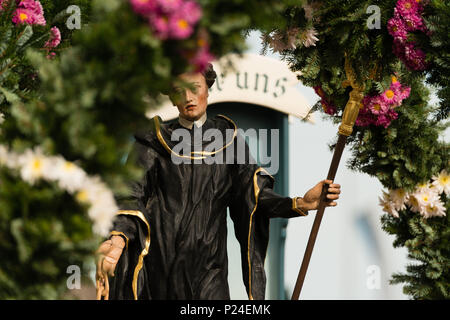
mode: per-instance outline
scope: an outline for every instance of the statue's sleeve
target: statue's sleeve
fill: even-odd
[[[150,235],[149,213],[146,206],[150,198],[154,196],[154,191],[152,187],[155,180],[155,174],[156,152],[136,136],[136,140],[129,154],[125,165],[138,170],[137,174],[128,179],[126,189],[116,196],[119,209],[113,223],[113,227],[110,235],[118,235],[123,237],[126,241],[126,248],[122,253],[115,270],[115,276],[110,279],[110,283],[109,298],[112,300],[121,299],[150,299],[151,297],[148,283],[145,280],[146,268],[145,264],[141,264],[138,269],[139,263],[149,251]]]
[[[152,177],[154,174],[155,165],[154,167],[155,160],[154,151],[150,148],[136,139],[126,161],[125,166],[134,169],[135,174],[126,181],[126,188],[116,197],[119,209],[113,223],[113,226],[110,235],[120,235],[125,239],[127,244],[135,240],[139,229],[142,222],[139,216],[146,217],[146,205],[148,200],[152,195]]]
[[[260,191],[258,200],[259,204],[259,210],[260,214],[264,214],[270,218],[292,218],[309,215],[307,211],[297,207],[296,201],[297,197],[292,198],[290,197],[285,197],[280,195],[274,191],[272,186],[267,186]]]
[[[285,197],[280,195],[273,191],[274,179],[266,170],[258,165],[252,156],[247,144],[242,136],[238,134],[235,141],[235,162],[233,166],[233,190],[229,206],[230,214],[234,227],[235,235],[240,245],[243,281],[250,299],[264,299],[266,279],[264,268],[264,264],[269,238],[269,219],[278,217],[289,218],[302,216],[307,214],[296,207],[295,198]],[[240,150],[245,153],[243,158],[238,156]],[[239,148],[241,144],[245,148]]]

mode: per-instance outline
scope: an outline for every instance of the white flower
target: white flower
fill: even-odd
[[[42,153],[41,148],[37,148],[33,151],[29,149],[22,154],[17,157],[18,163],[21,167],[20,172],[22,179],[32,185],[39,179],[47,175],[49,175],[52,169],[51,163]]]
[[[298,28],[292,28],[287,31],[287,49],[294,49],[298,46],[299,42],[298,35],[300,31],[300,29]]]
[[[19,166],[18,162],[18,158],[16,154],[12,152],[9,152],[8,148],[2,145],[0,145],[0,164],[1,166],[5,166],[10,169],[17,169]]]
[[[438,174],[440,175],[435,175],[432,177],[433,181],[432,184],[437,190],[439,194],[443,192],[445,193],[447,197],[450,195],[450,176],[445,169]]]
[[[407,209],[405,204],[408,199],[408,194],[404,189],[398,188],[399,189],[389,190],[389,197],[393,203],[394,208],[398,211]]]
[[[444,206],[443,202],[438,198],[433,202],[431,202],[423,208],[422,215],[426,218],[437,216],[439,217],[446,216],[446,209]]]
[[[391,215],[397,218],[399,218],[399,216],[398,212],[395,207],[394,203],[391,201],[390,194],[386,192],[383,189],[383,198],[379,197],[379,203],[382,208],[382,210]]]
[[[280,53],[285,50],[291,49],[295,49],[298,44],[298,39],[297,37],[299,30],[298,28],[293,28],[286,31],[286,33],[279,30],[276,30],[269,34],[261,34],[261,40],[268,43],[273,52],[277,52]]]
[[[426,218],[429,217],[429,210],[435,211],[434,207],[437,206],[440,201],[440,198],[437,192],[437,189],[433,187],[429,184],[420,184],[416,189],[416,190],[413,194],[417,202],[415,209],[422,215]],[[439,214],[441,213],[436,213]]]
[[[107,236],[109,231],[111,230],[113,218],[118,210],[114,205],[102,205],[96,204],[89,209],[88,214],[93,221],[93,231],[98,234],[102,236]]]
[[[406,203],[410,207],[411,211],[418,213],[422,212],[421,211],[421,205],[418,200],[417,195],[418,197],[418,194],[414,192],[409,194],[408,199]]]
[[[269,46],[272,50],[273,52],[277,52],[279,53],[286,49],[287,49],[287,47],[283,39],[283,34],[279,31],[281,30],[276,30],[271,34],[265,35],[264,37],[268,42]]]
[[[4,115],[1,111],[0,114],[0,126],[4,121]]]
[[[90,204],[88,211],[88,215],[94,223],[93,229],[95,233],[106,236],[112,224],[113,218],[118,210],[113,195],[109,189],[102,183],[98,177],[94,177],[92,178],[85,179],[85,184],[76,195],[78,201]]]
[[[311,29],[305,30],[300,34],[300,39],[302,43],[305,47],[315,46],[315,43],[319,40],[316,36],[318,35],[317,31],[313,28],[309,28]]]
[[[84,186],[85,180],[87,176],[85,172],[79,167],[72,162],[70,162],[59,156],[52,159],[54,169],[51,174],[48,178],[50,180],[56,181],[61,189],[67,190],[68,192],[72,194],[79,190]]]

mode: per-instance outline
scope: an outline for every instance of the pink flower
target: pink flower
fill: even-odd
[[[337,110],[335,106],[331,103],[325,99],[322,99],[321,101],[322,107],[325,113],[330,114],[328,115],[333,115],[337,113]]]
[[[172,13],[176,11],[182,5],[182,1],[184,0],[156,0],[156,1],[161,9],[166,13]]]
[[[414,31],[419,30],[426,31],[426,28],[423,22],[423,20],[421,16],[414,14],[415,15],[410,15],[406,16],[403,18],[405,22],[406,28],[409,31]]]
[[[32,25],[34,21],[34,13],[30,10],[21,8],[17,8],[13,14],[12,21],[15,24],[28,24]]]
[[[408,69],[413,70],[422,70],[426,69],[428,65],[425,61],[425,54],[420,48],[416,48],[414,42],[401,43],[395,39],[394,40],[393,47],[393,51],[396,56],[406,65]]]
[[[61,35],[60,30],[56,27],[52,27],[50,31],[50,33],[51,31],[50,38],[44,45],[44,47],[49,48],[55,48],[60,44],[61,40]]]
[[[324,112],[328,114],[333,115],[337,113],[337,109],[335,105],[330,102],[329,101],[326,97],[326,95],[321,86],[313,86],[314,91],[315,89],[316,94],[320,96],[322,98],[320,102],[321,102]]]
[[[194,1],[189,0],[183,2],[179,10],[180,14],[185,18],[188,23],[192,24],[196,24],[201,17],[202,15],[202,10],[200,6]]]
[[[394,108],[400,105],[401,105],[402,101],[403,100],[408,97],[410,92],[410,88],[408,87],[403,87],[395,76],[391,76],[392,81],[390,87],[381,94],[380,96],[384,103]]]
[[[374,124],[378,126],[384,126],[382,127],[387,128],[391,122],[392,120],[385,114],[380,114],[376,120]]]
[[[194,30],[194,26],[198,21],[202,14],[201,8],[195,1],[191,0],[184,1],[180,0],[130,0],[134,10],[138,13],[147,17],[148,21],[154,32],[155,36],[162,40],[165,40],[170,38],[177,39],[184,39],[190,36]]]
[[[169,18],[168,16],[155,13],[149,15],[149,22],[157,37],[162,40],[168,39],[170,30],[169,25]]]
[[[405,17],[409,15],[415,15],[419,13],[420,10],[421,12],[421,7],[416,0],[398,0],[396,6],[394,10],[394,13],[399,15],[403,17]]]
[[[187,38],[192,34],[194,30],[191,24],[186,20],[185,16],[178,12],[176,12],[169,17],[169,22],[170,34],[171,38],[179,39],[183,39]]]
[[[425,62],[425,54],[420,48],[416,48],[414,43],[407,43],[405,47],[405,62],[408,68],[412,69],[413,70],[424,70],[427,66]]]
[[[377,97],[373,97],[367,105],[368,108],[372,114],[377,115],[383,114],[387,111],[389,107],[380,96],[375,96]]]
[[[404,87],[400,90],[399,94],[400,100],[400,102],[409,97],[411,89],[410,87]]]
[[[54,52],[49,52],[49,54],[45,57],[50,60],[54,58],[56,55],[56,53]]]
[[[157,1],[155,0],[130,0],[131,5],[134,11],[137,13],[145,16],[154,13],[157,9]]]
[[[196,68],[195,72],[203,72],[211,61],[215,59],[215,56],[213,55],[209,52],[209,48],[206,46],[202,48],[201,48],[190,61],[190,63],[194,65]]]
[[[367,107],[362,107],[364,108],[360,109],[358,116],[355,122],[355,125],[363,127],[368,126],[374,123],[373,117]]]
[[[395,104],[398,102],[399,98],[398,94],[397,96],[395,91],[390,88],[389,88],[382,93],[381,97],[384,103],[389,105],[390,104]]]
[[[395,39],[401,42],[402,42],[406,41],[407,37],[407,31],[406,26],[403,20],[399,18],[394,17],[389,20],[387,24],[387,28],[390,35]]]
[[[29,24],[36,25],[42,25],[42,26],[46,25],[46,20],[45,20],[43,7],[39,1],[31,0],[23,0],[18,3],[16,11],[22,9],[30,10],[29,11],[31,12],[30,17],[27,23]],[[21,20],[20,17],[19,20]]]
[[[9,0],[0,0],[0,12],[4,10],[5,9],[9,2]]]
[[[391,76],[391,82],[390,89],[395,91],[396,90],[402,87],[401,86],[401,85],[396,76]]]

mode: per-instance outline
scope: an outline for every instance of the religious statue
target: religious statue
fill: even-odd
[[[130,195],[118,201],[120,208],[108,239],[99,246],[96,277],[97,299],[204,299],[229,299],[227,247],[227,206],[234,225],[234,233],[240,245],[242,274],[249,299],[264,299],[266,280],[264,264],[268,243],[270,218],[293,218],[307,215],[309,210],[317,210],[323,185],[328,184],[326,206],[335,206],[341,190],[339,185],[330,180],[321,180],[302,197],[285,197],[273,192],[274,179],[268,172],[253,161],[247,144],[242,136],[237,133],[237,125],[228,117],[223,115],[207,118],[208,91],[217,76],[210,63],[205,72],[180,74],[168,95],[171,101],[179,110],[179,120],[170,124],[163,124],[159,116],[153,118],[149,130],[135,135],[135,143],[127,161],[142,166],[144,174],[141,180],[130,182]],[[196,134],[200,129],[203,133],[214,132],[224,137],[221,147],[210,148],[212,141]],[[180,143],[172,138],[176,132],[188,132],[190,138]],[[226,156],[226,161],[210,161],[215,157]]]

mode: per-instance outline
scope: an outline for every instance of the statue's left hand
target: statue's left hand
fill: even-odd
[[[334,181],[325,179],[319,182],[304,195],[303,199],[303,206],[308,210],[317,210],[319,205],[320,197],[322,190],[324,184],[329,184],[326,197],[326,206],[337,206],[337,202],[332,200],[338,200],[341,192],[341,186],[338,184],[332,182]]]
[[[109,240],[107,240],[102,243],[97,251],[96,290],[97,288],[97,300],[101,300],[103,296],[105,300],[109,300],[109,285],[108,276],[114,276],[115,267],[120,257],[125,246],[125,242],[122,237],[118,236],[114,236]]]

